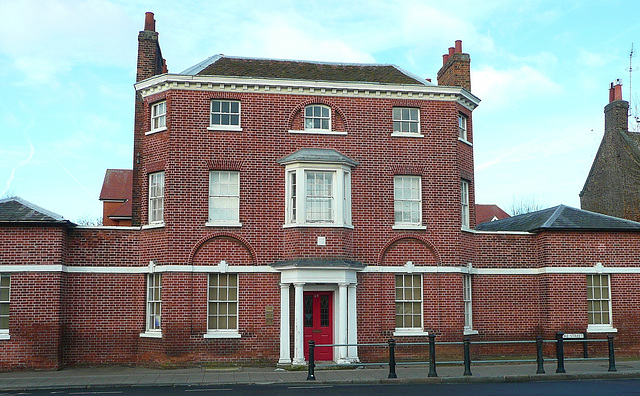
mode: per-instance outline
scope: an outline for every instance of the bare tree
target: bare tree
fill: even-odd
[[[73,222],[74,223],[81,226],[100,226],[103,224],[102,221],[102,217],[100,216],[93,216],[85,214],[80,216],[76,218]]]
[[[525,196],[523,195],[518,197],[514,196],[512,202],[510,206],[510,212],[512,216],[533,212],[543,209],[543,204],[536,199],[535,195]]]

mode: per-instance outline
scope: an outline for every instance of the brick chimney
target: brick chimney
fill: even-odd
[[[605,119],[605,134],[615,131],[623,131],[628,132],[628,116],[629,102],[622,100],[622,84],[620,79],[617,79],[615,83],[610,83],[609,96],[609,103],[604,107]]]
[[[462,40],[455,40],[455,46],[448,49],[448,53],[443,55],[443,67],[438,71],[437,76],[438,85],[463,87],[471,92],[470,67],[470,55],[462,52]]]
[[[162,56],[158,39],[158,34],[155,30],[155,21],[153,12],[147,12],[145,18],[144,30],[139,33],[138,40],[138,52],[137,69],[136,82],[146,79],[159,74],[166,73],[165,69],[166,65]]]
[[[148,129],[148,109],[140,95],[136,92],[135,105],[134,128],[132,190],[132,225],[140,225],[143,217],[141,213],[142,201],[145,195],[144,188],[146,179],[143,140],[145,133]],[[139,32],[136,82],[140,81],[168,72],[165,59],[163,59],[155,26],[155,21],[153,12],[147,12],[145,16],[144,30]]]

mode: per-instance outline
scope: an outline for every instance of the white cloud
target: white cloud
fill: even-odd
[[[105,0],[77,1],[45,0],[29,0],[25,1],[8,1],[0,2],[0,14],[5,16],[0,27],[0,52],[10,59],[13,67],[21,72],[25,82],[39,84],[56,77],[59,72],[68,70],[77,65],[86,63],[124,67],[131,67],[131,60],[122,56],[126,48],[133,48],[137,44],[130,37],[131,21],[119,6]]]
[[[472,87],[475,94],[482,98],[483,111],[494,111],[498,110],[503,112],[515,106],[526,106],[529,99],[561,94],[564,90],[562,86],[553,81],[543,73],[527,65],[523,65],[518,68],[502,70],[489,66],[485,66],[478,69],[472,70]]]

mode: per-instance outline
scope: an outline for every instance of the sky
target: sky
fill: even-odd
[[[435,80],[444,55],[457,38],[463,41],[463,51],[471,55],[472,92],[483,100],[473,114],[476,203],[497,204],[509,213],[516,202],[525,200],[542,208],[562,204],[579,208],[579,196],[602,137],[609,84],[622,78],[624,99],[637,107],[640,87],[640,56],[633,56],[632,95],[629,91],[630,50],[633,42],[640,54],[640,2],[627,0],[475,1],[384,0],[226,1],[155,0],[151,1],[109,0],[0,0],[0,198],[17,196],[74,221],[101,217],[99,195],[106,168],[132,168],[134,89],[138,31],[143,30],[145,11],[154,12],[162,51],[170,72],[178,73],[214,54],[287,59],[394,64],[418,76]]]

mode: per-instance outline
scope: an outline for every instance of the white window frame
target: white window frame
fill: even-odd
[[[209,173],[208,216],[207,226],[215,226],[238,227],[242,226],[239,219],[240,205],[240,171],[211,170]],[[225,218],[216,218],[215,214],[214,205],[215,201],[222,202],[233,202],[233,206],[226,209],[231,209],[233,213]],[[214,183],[214,179],[217,174],[218,183]],[[234,184],[232,182],[233,178],[238,181]]]
[[[166,99],[152,104],[151,107],[151,126],[150,130],[147,134],[163,131],[167,129],[166,124]]]
[[[420,115],[421,109],[416,107],[408,107],[394,106],[392,110],[392,132],[391,136],[404,137],[424,137],[421,132],[421,126]],[[416,132],[405,131],[405,126],[408,126],[409,131],[413,125]]]
[[[0,327],[0,340],[9,340],[10,338],[9,330],[10,320],[10,307],[11,285],[11,277],[9,273],[0,273],[0,324],[6,321],[6,326]]]
[[[611,276],[608,274],[588,274],[586,279],[587,291],[587,311],[588,323],[587,332],[616,332],[617,330],[613,327],[613,323],[611,291]],[[603,280],[606,280],[607,285],[603,285]],[[606,311],[602,309],[604,304]],[[606,319],[602,316],[606,314]],[[591,323],[593,322],[601,322],[599,323]],[[600,318],[598,321],[598,315]]]
[[[332,130],[332,119],[331,114],[332,112],[330,107],[326,105],[320,104],[311,104],[304,107],[303,120],[304,124],[303,126],[305,131],[322,131],[326,132]],[[307,126],[310,120],[312,124],[316,124],[316,122],[320,122],[320,124],[324,124],[326,121],[326,128],[321,125],[317,128],[315,125]],[[311,110],[312,114],[308,115],[308,110]],[[316,110],[320,110],[320,114],[316,114]],[[322,114],[326,109],[327,115]]]
[[[241,107],[241,100],[217,99],[212,99],[210,105],[209,123],[208,130],[238,131],[242,131],[241,122],[242,122],[241,115],[242,114]],[[215,114],[221,117],[220,123],[213,123]],[[222,123],[222,117],[226,116],[229,118],[229,123]],[[214,111],[215,102],[220,104],[220,110]],[[236,104],[238,105],[237,111],[233,111],[232,107]],[[223,110],[225,103],[229,107],[228,111]],[[237,123],[232,123],[231,120],[237,116]]]
[[[165,179],[165,172],[163,171],[149,173],[148,204],[148,224],[164,224],[164,201]]]
[[[286,196],[285,227],[344,227],[351,228],[351,169],[347,166],[335,164],[328,164],[294,163],[286,166]],[[332,191],[331,198],[331,219],[327,221],[308,221],[308,212],[307,178],[308,172],[321,172],[330,174]]]
[[[240,287],[238,274],[232,273],[211,273],[208,277],[207,304],[207,332],[203,338],[240,338],[239,327],[239,293]],[[228,323],[220,329],[218,325],[211,327],[209,326],[213,317],[218,318],[224,317]],[[235,326],[229,326],[228,321],[230,317],[235,317]],[[229,308],[235,305],[235,313],[229,313]],[[235,287],[229,284],[231,279],[235,279]],[[220,307],[224,306],[226,312],[220,314]],[[213,303],[216,307],[216,311],[214,314],[211,309]],[[221,285],[220,280],[224,277],[226,285]],[[229,294],[235,294],[235,298],[231,298]],[[235,289],[235,293],[230,292]],[[224,292],[219,292],[224,289]],[[216,295],[212,294],[215,291]]]
[[[470,228],[470,206],[469,191],[470,183],[468,180],[462,179],[460,184],[461,188],[461,227],[466,230]]]
[[[459,140],[461,140],[465,142],[468,142],[468,130],[467,126],[468,124],[468,120],[467,116],[459,112],[458,117],[458,122]]]
[[[472,274],[463,274],[463,293],[464,315],[464,335],[478,334],[478,332],[473,329],[472,290]]]
[[[423,224],[422,207],[422,177],[417,175],[394,175],[393,183],[394,203],[394,224],[393,229],[427,229]],[[398,206],[406,206],[406,204],[413,206],[417,204],[417,212],[412,209],[407,213],[417,214],[417,218],[416,221],[407,221],[402,218],[398,218],[399,213],[403,214],[408,212],[405,210],[399,210]],[[418,196],[405,197],[400,192],[404,190],[403,186],[408,183],[413,186],[414,182],[417,182]]]
[[[145,331],[145,332],[139,335],[142,337],[162,338],[162,273],[147,273],[146,298]]]
[[[403,273],[401,274],[395,274],[394,291],[394,321],[396,326],[393,336],[418,336],[429,335],[424,330],[424,292],[423,287],[424,283],[423,274]],[[407,326],[404,322],[405,316],[409,316],[413,319],[417,316],[414,310],[416,304],[419,304],[419,318],[420,326],[411,325]],[[400,309],[398,303],[402,306],[405,304],[411,304],[410,314],[405,315],[405,312],[399,314]],[[398,315],[402,315],[403,321],[402,326],[398,326]],[[417,291],[419,298],[416,298],[416,287],[415,282],[418,282],[420,288]],[[406,288],[407,280],[411,280],[411,286]],[[398,279],[402,279],[402,285],[399,287]],[[407,295],[407,290],[409,290],[411,295]]]

